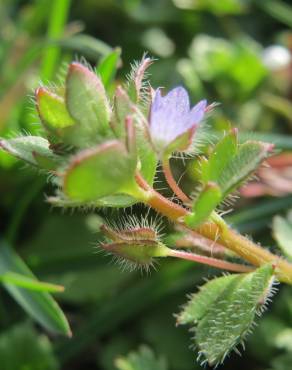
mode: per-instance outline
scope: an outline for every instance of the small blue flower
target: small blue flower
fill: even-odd
[[[191,109],[187,91],[182,87],[176,87],[169,92],[166,96],[162,97],[160,89],[157,89],[152,103],[150,114],[150,124],[149,129],[152,142],[156,150],[160,153],[176,151],[184,151],[190,146],[195,130],[197,126],[203,118],[207,107],[207,100],[202,100]]]

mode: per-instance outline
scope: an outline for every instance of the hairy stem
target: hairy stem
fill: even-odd
[[[171,250],[170,256],[179,258],[196,262],[203,264],[206,264],[217,268],[235,272],[250,272],[254,270],[254,268],[250,266],[240,265],[242,264],[233,263],[218,259],[211,257],[204,256],[197,254],[187,252],[178,250]]]
[[[247,261],[256,266],[260,266],[267,263],[272,263],[275,268],[275,274],[280,281],[292,284],[292,264],[282,258],[273,254],[267,250],[254,243],[247,238],[241,235],[231,228],[220,218],[217,224],[217,218],[213,217],[213,222],[207,222],[196,228],[195,231],[207,238],[216,241]],[[158,212],[175,222],[184,225],[184,217],[189,213],[186,209],[168,200],[151,188],[139,174],[137,174],[136,179],[137,183],[151,194],[148,198],[146,204],[153,208]]]
[[[190,203],[191,201],[189,198],[182,190],[178,185],[174,178],[172,174],[171,167],[170,169],[169,157],[163,158],[162,167],[165,178],[167,182],[170,187],[180,200],[184,203]]]

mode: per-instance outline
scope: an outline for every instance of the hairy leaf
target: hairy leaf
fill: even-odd
[[[99,138],[102,137],[108,136],[109,132],[109,126],[110,110],[109,103],[107,99],[104,87],[100,79],[96,75],[83,65],[78,63],[72,63],[69,68],[69,69],[66,81],[66,94],[65,99],[67,108],[71,116],[79,123],[72,134],[72,139],[78,146],[87,146],[91,143],[97,143]]]
[[[64,192],[70,199],[80,201],[94,201],[100,198],[123,191],[127,184],[133,182],[134,174],[136,163],[128,154],[123,144],[117,141],[110,141],[90,149],[83,150],[73,158],[64,176],[63,185]]]
[[[220,297],[222,293],[230,284],[234,280],[238,279],[238,275],[232,274],[211,280],[201,287],[199,292],[191,295],[188,303],[184,307],[180,314],[177,317],[177,324],[189,324],[196,323],[204,317],[208,311],[209,307]]]
[[[271,265],[266,265],[251,273],[238,275],[229,282],[215,300],[210,304],[206,312],[199,321],[195,330],[195,341],[199,349],[200,356],[204,356],[210,365],[214,365],[218,363],[222,363],[231,350],[236,348],[236,346],[242,343],[246,336],[252,329],[256,314],[262,311],[271,292],[271,288],[273,281],[273,269]]]
[[[52,92],[48,89],[44,87],[41,87],[36,90],[36,106],[41,120],[45,127],[55,132],[68,127],[75,125],[76,123],[70,115],[67,110],[64,99]]]
[[[11,139],[0,139],[0,147],[9,153],[18,158],[34,166],[35,166],[47,169],[48,162],[51,168],[55,168],[61,161],[61,157],[53,153],[49,146],[49,142],[44,138],[37,136],[24,136]],[[47,163],[45,164],[39,159],[41,158]]]
[[[253,141],[248,141],[241,145],[240,144],[237,154],[228,163],[221,174],[218,180],[218,184],[222,191],[224,197],[236,189],[256,170],[263,160],[267,158],[272,147],[271,144]]]
[[[206,183],[209,181],[219,182],[218,181],[228,163],[236,153],[238,144],[237,143],[237,130],[233,129],[230,133],[224,136],[217,144],[213,150],[207,162],[202,162],[202,170],[201,177],[203,182]]]
[[[189,227],[195,227],[206,220],[219,203],[222,196],[221,191],[218,185],[212,182],[208,182],[199,195],[197,199],[194,200],[192,208],[192,213],[184,218],[186,222]]]

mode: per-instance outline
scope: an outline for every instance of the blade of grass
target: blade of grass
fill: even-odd
[[[52,40],[60,38],[63,35],[65,26],[68,18],[71,2],[71,0],[52,0],[51,5],[49,19],[47,34],[47,38]],[[50,80],[53,76],[55,71],[58,63],[60,59],[61,52],[59,46],[53,46],[46,49],[43,55],[43,59],[41,69],[41,77],[43,81]]]
[[[50,284],[52,283],[42,282],[37,280],[19,273],[9,271],[4,274],[0,275],[0,282],[13,285],[30,290],[36,291],[45,292],[55,293],[64,291],[64,287],[60,285]]]
[[[10,294],[27,313],[41,325],[49,331],[53,333],[71,336],[71,333],[69,325],[65,316],[61,309],[51,295],[47,292],[41,291],[43,292],[28,290],[9,283],[3,283],[4,287]],[[27,276],[30,280],[37,280],[21,258],[5,243],[2,241],[0,244],[0,274],[5,275],[8,271]]]

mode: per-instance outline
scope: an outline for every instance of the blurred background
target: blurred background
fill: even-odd
[[[242,232],[250,234],[264,245],[268,245],[292,258],[292,212],[292,132],[292,3],[288,0],[74,0],[0,0],[0,133],[2,137],[13,137],[25,132],[37,134],[40,126],[33,103],[33,91],[40,83],[57,82],[69,61],[85,59],[94,67],[117,48],[121,49],[117,81],[122,82],[130,69],[130,63],[141,58],[144,51],[158,60],[150,69],[152,86],[170,88],[183,83],[189,90],[193,104],[203,98],[220,103],[208,121],[212,131],[222,131],[231,125],[239,128],[243,138],[255,138],[276,143],[275,156],[269,160],[270,167],[260,169],[257,182],[252,182],[242,189],[242,197],[234,206],[234,211],[226,217],[233,226]],[[39,279],[64,285],[65,292],[54,295],[69,320],[73,333],[72,339],[52,334],[39,326],[43,313],[39,308],[42,303],[40,296],[25,297],[4,283],[0,290],[0,370],[95,370],[180,370],[199,369],[188,330],[184,327],[176,328],[174,315],[186,300],[186,292],[196,291],[196,285],[203,283],[203,276],[215,274],[213,270],[185,262],[165,261],[150,276],[121,271],[109,258],[95,253],[100,219],[97,212],[73,213],[52,209],[44,197],[52,193],[52,188],[43,175],[29,169],[9,155],[0,151],[0,275],[11,264],[25,263]],[[290,370],[292,365],[292,289],[284,285],[249,339],[242,357],[233,354],[221,368],[228,369]],[[191,161],[184,179],[185,187],[190,189],[196,178],[195,166]],[[173,163],[178,173],[180,168]]]

